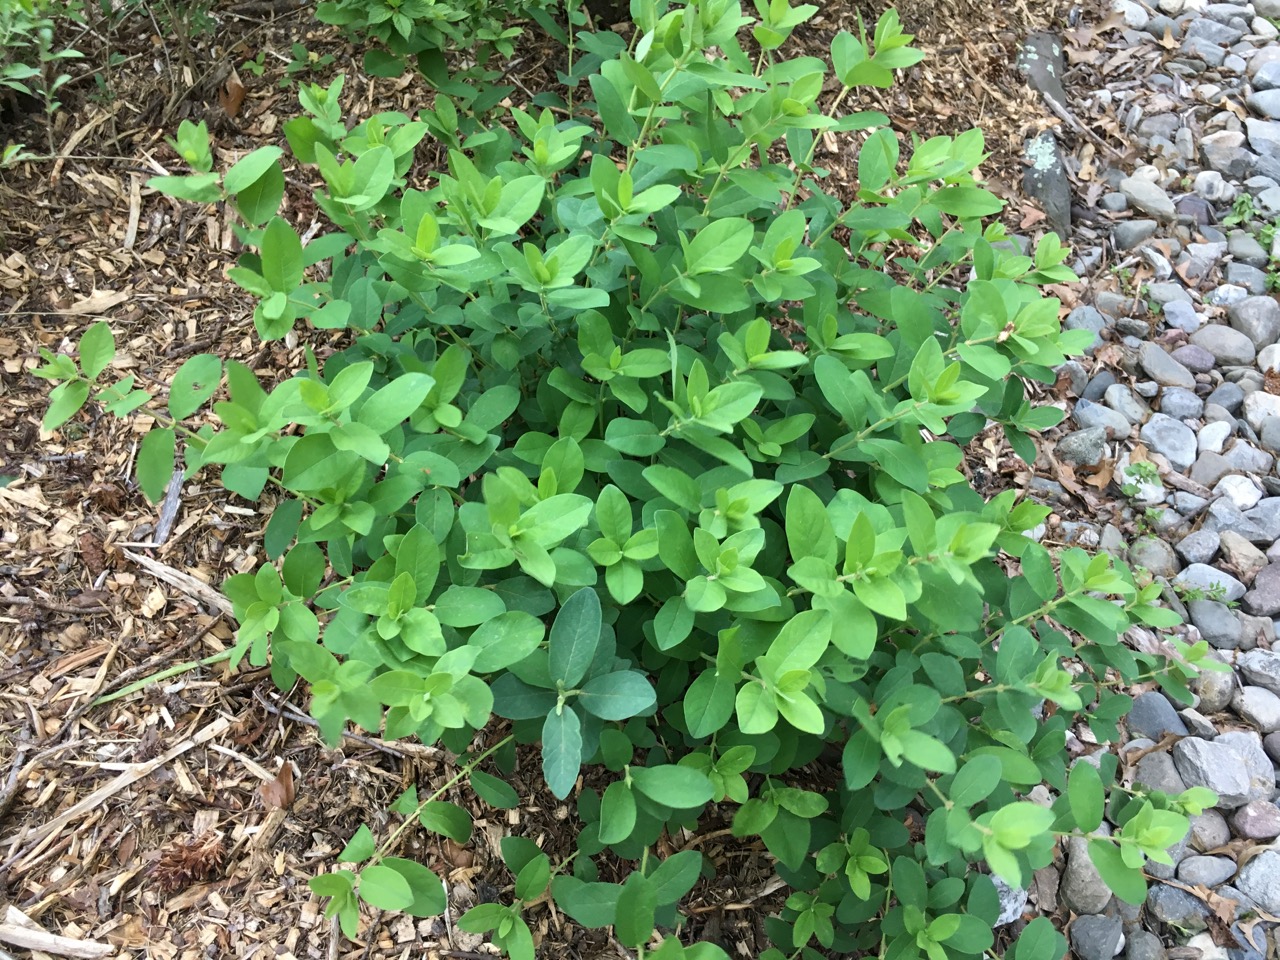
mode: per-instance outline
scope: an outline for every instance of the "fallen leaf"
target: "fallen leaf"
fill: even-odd
[[[1216,106],[1228,110],[1235,115],[1242,122],[1248,119],[1249,115],[1244,107],[1223,97]]]
[[[1163,37],[1158,40],[1160,46],[1167,50],[1175,49],[1179,47],[1179,41],[1173,37],[1172,31],[1170,26],[1166,26]]]
[[[99,291],[95,290],[88,298],[74,303],[61,312],[71,315],[80,315],[101,313],[127,300],[129,296],[128,291]]]
[[[233,67],[223,87],[218,93],[219,102],[227,116],[232,119],[238,115],[246,95],[246,89],[237,72]]]
[[[1022,210],[1022,218],[1019,225],[1021,229],[1026,229],[1046,219],[1047,215],[1044,211],[1028,203],[1024,203]]]
[[[292,766],[289,762],[285,761],[275,779],[260,786],[259,791],[264,804],[269,809],[288,809],[295,799],[295,789]]]
[[[1114,460],[1104,459],[1097,466],[1090,471],[1082,467],[1080,472],[1089,474],[1084,477],[1084,483],[1103,491],[1111,482],[1114,477],[1115,467]]]

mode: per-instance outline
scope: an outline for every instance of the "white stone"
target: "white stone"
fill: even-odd
[[[1280,36],[1280,30],[1268,20],[1262,17],[1255,17],[1251,23],[1250,28],[1253,35],[1266,40],[1273,40]]]
[[[1270,416],[1280,416],[1280,397],[1260,390],[1247,394],[1243,403],[1243,412],[1246,420],[1255,432],[1260,432],[1263,421]]]
[[[1265,688],[1254,686],[1246,686],[1239,689],[1233,697],[1231,706],[1240,717],[1257,728],[1263,734],[1268,734],[1280,729],[1280,698]]]
[[[1193,189],[1196,194],[1209,201],[1229,203],[1233,201],[1237,194],[1236,187],[1225,181],[1220,172],[1209,170],[1199,172],[1194,180]]]
[[[1214,496],[1225,496],[1242,511],[1250,509],[1256,505],[1262,498],[1263,492],[1251,478],[1239,475],[1229,475],[1220,480],[1213,490]]]
[[[1142,6],[1133,0],[1112,0],[1111,6],[1113,10],[1121,14],[1127,26],[1135,30],[1143,30],[1149,22],[1150,16]]]
[[[1208,452],[1220,454],[1232,432],[1232,425],[1225,421],[1217,421],[1207,424],[1201,428],[1198,434],[1198,452],[1203,453]]]
[[[1199,960],[1229,960],[1229,955],[1225,947],[1217,946],[1210,935],[1204,932],[1191,938],[1185,945],[1189,948],[1196,948],[1199,952]]]
[[[1157,7],[1163,13],[1171,17],[1176,17],[1182,13],[1185,5],[1185,0],[1158,0]]]
[[[1265,373],[1269,371],[1276,372],[1280,372],[1280,344],[1273,344],[1265,347],[1259,352],[1257,360],[1257,365],[1261,371]]]

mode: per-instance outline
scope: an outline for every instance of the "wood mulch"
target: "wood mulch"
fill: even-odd
[[[283,141],[279,126],[297,110],[294,91],[280,85],[294,40],[336,59],[317,80],[345,71],[350,118],[394,108],[411,113],[431,98],[416,82],[363,79],[356,52],[288,3],[215,3],[216,30],[183,46],[142,15],[71,38],[95,67],[67,87],[50,138],[35,116],[5,133],[37,150],[51,140],[58,157],[0,172],[0,627],[0,892],[9,912],[0,918],[0,945],[39,957],[127,955],[152,958],[473,958],[493,955],[485,939],[457,930],[455,918],[474,903],[509,896],[511,880],[498,856],[498,839],[510,832],[533,838],[557,859],[574,849],[563,825],[573,810],[536,789],[537,764],[525,764],[515,778],[524,801],[517,811],[493,811],[461,791],[454,798],[475,814],[475,840],[466,847],[408,830],[401,854],[419,858],[447,880],[451,910],[443,918],[416,920],[365,910],[357,942],[341,937],[307,887],[362,822],[385,836],[389,805],[409,784],[432,790],[452,776],[451,758],[440,750],[353,737],[326,749],[307,717],[304,691],[276,691],[265,671],[213,663],[175,671],[230,647],[235,628],[214,587],[229,575],[256,568],[272,498],[250,503],[203,479],[174,485],[168,510],[149,505],[134,483],[134,462],[146,422],[125,422],[89,408],[52,436],[40,431],[48,384],[31,376],[39,348],[68,351],[88,324],[105,318],[117,334],[116,371],[160,392],[184,359],[204,350],[240,360],[271,381],[290,374],[309,345],[323,358],[341,343],[340,332],[300,330],[282,343],[261,346],[251,330],[252,300],[223,276],[238,254],[230,210],[175,201],[145,189],[148,176],[182,170],[165,139],[183,118],[209,120],[222,168],[258,145]],[[903,11],[929,57],[901,86],[850,108],[884,109],[902,132],[926,136],[983,126],[992,155],[985,171],[1002,194],[1015,199],[1023,140],[1054,119],[1029,96],[1012,66],[1024,31],[1059,14],[1032,0],[1005,3],[913,1]],[[762,849],[724,843],[723,823],[706,823],[699,837],[672,838],[673,849],[694,843],[716,864],[721,878],[689,899],[695,933],[721,941],[734,956],[755,957],[765,948],[760,918],[779,902]],[[530,915],[546,956],[615,957],[627,953],[599,932],[584,932],[545,906]],[[824,53],[834,30],[855,25],[854,9],[834,4],[798,33],[799,45]],[[990,440],[978,455],[995,489],[1029,481],[1002,444]],[[519,88],[538,89],[553,81],[552,62],[536,51],[521,60]],[[853,183],[851,151],[837,140],[823,158],[839,191]],[[293,175],[285,205],[304,231],[310,219],[309,185]],[[1016,200],[1009,223],[1035,232],[1035,210]],[[99,705],[98,700],[162,673],[164,677]],[[258,78],[246,66],[262,51],[266,70]],[[108,49],[126,58],[109,67]]]

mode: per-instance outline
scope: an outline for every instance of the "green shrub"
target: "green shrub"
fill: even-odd
[[[475,57],[474,67],[482,67],[495,53],[510,57],[513,52],[513,40],[523,32],[521,27],[507,25],[514,18],[538,12],[548,5],[548,0],[323,0],[317,5],[316,15],[321,21],[341,27],[344,33],[358,41],[377,40],[384,49],[367,50],[363,59],[366,71],[378,76],[397,76],[410,66],[420,69],[427,75],[439,78],[447,75],[441,53],[451,51]]]
[[[61,105],[56,95],[71,78],[69,74],[55,72],[60,61],[81,57],[80,51],[59,46],[55,40],[55,22],[51,0],[0,0],[0,107],[8,98],[11,109],[14,92],[41,103],[47,121]],[[0,156],[0,166],[22,157],[22,144],[6,143]],[[77,16],[79,3],[66,3],[56,9],[64,19]]]
[[[58,380],[44,426],[56,429],[91,397],[118,415],[142,406],[158,420],[138,455],[138,481],[153,501],[164,493],[181,433],[188,470],[218,466],[226,488],[255,501],[269,483],[280,498],[263,535],[267,563],[224,584],[240,624],[233,660],[269,665],[278,684],[309,683],[312,713],[330,743],[351,723],[387,737],[440,742],[459,755],[456,777],[428,798],[409,791],[394,807],[408,819],[381,843],[363,826],[338,859],[349,865],[312,881],[351,935],[360,903],[427,916],[445,909],[443,886],[424,866],[388,855],[414,821],[463,843],[471,833],[467,813],[441,797],[461,780],[495,808],[520,802],[498,775],[513,770],[517,744],[539,744],[546,789],[575,803],[577,852],[558,862],[519,836],[501,844],[515,883],[512,903],[479,905],[459,920],[523,959],[535,955],[522,910],[549,890],[560,911],[650,957],[725,957],[718,947],[653,936],[680,926],[679,899],[714,868],[693,848],[659,860],[659,836],[718,830],[762,840],[793,893],[768,925],[770,960],[826,948],[900,958],[981,957],[992,945],[999,896],[987,870],[1017,886],[1050,860],[1059,837],[1082,834],[1103,877],[1124,900],[1142,901],[1144,859],[1161,860],[1211,794],[1197,789],[1175,798],[1118,785],[1114,755],[1068,768],[1067,728],[1084,722],[1100,742],[1116,738],[1131,684],[1154,679],[1183,702],[1203,642],[1170,662],[1118,642],[1130,624],[1170,627],[1177,619],[1106,554],[1050,553],[1026,535],[1049,511],[1008,491],[986,502],[965,482],[961,446],[993,420],[1024,457],[1062,412],[1029,405],[1022,378],[1053,382],[1052,368],[1089,338],[1064,331],[1042,285],[1073,280],[1052,233],[1027,257],[981,220],[1002,206],[971,174],[984,155],[979,131],[903,145],[880,113],[839,114],[847,95],[919,60],[889,12],[870,38],[839,34],[830,50],[840,94],[830,116],[815,107],[833,67],[813,56],[751,64],[736,37],[749,22],[734,0],[707,0],[677,9],[635,0],[632,46],[611,34],[579,35],[592,99],[571,119],[513,109],[514,130],[460,115],[446,97],[416,119],[386,113],[347,129],[339,104],[341,85],[303,88],[305,115],[285,128],[294,156],[324,181],[314,198],[336,229],[306,245],[277,211],[284,190],[281,148],[263,146],[218,175],[204,129],[186,123],[173,144],[198,173],[151,181],[164,192],[206,203],[230,197],[250,227],[234,280],[259,299],[253,321],[266,341],[309,326],[350,331],[350,346],[266,391],[247,367],[203,354],[184,363],[162,403],[126,379],[98,387],[115,349],[104,324],[85,333],[78,358],[48,355],[40,374]],[[848,209],[823,189],[814,150],[823,132],[868,131],[857,157],[858,199]],[[426,191],[405,183],[416,145],[431,132],[450,148],[448,166]],[[1065,945],[1042,918],[1017,940],[1016,960],[1053,960]],[[601,881],[599,867],[612,859],[636,864],[623,884]],[[186,427],[226,382],[212,425]],[[1025,798],[1042,781],[1052,790],[1050,807]]]

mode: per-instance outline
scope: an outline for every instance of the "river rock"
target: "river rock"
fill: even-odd
[[[1240,871],[1235,886],[1267,912],[1273,914],[1280,914],[1280,850],[1266,850],[1251,859]]]
[[[1204,786],[1217,793],[1220,806],[1232,810],[1252,800],[1250,779],[1240,760],[1239,755],[1226,744],[1190,737],[1177,742],[1173,748],[1173,758],[1179,774],[1188,786]]]
[[[1188,369],[1173,359],[1162,347],[1150,342],[1144,342],[1139,353],[1139,359],[1144,371],[1158,383],[1165,386],[1179,386],[1191,389],[1195,388],[1195,377]]]
[[[1219,324],[1210,324],[1191,335],[1191,342],[1203,348],[1213,355],[1220,365],[1241,365],[1252,364],[1256,357],[1256,348],[1246,335],[1231,327]]]

